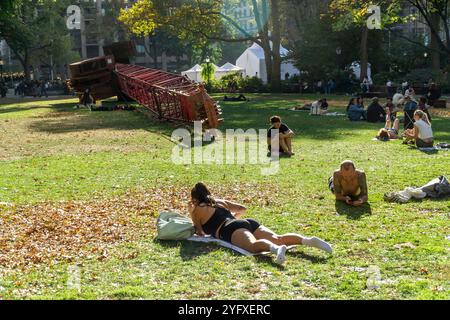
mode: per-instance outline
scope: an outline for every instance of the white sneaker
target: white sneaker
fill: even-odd
[[[286,256],[287,249],[286,245],[283,245],[279,247],[277,251],[277,255],[275,261],[275,263],[279,265],[283,265],[286,259],[285,254]]]

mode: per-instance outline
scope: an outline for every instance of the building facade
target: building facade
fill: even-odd
[[[82,0],[77,3],[81,9],[80,29],[70,31],[74,45],[74,50],[78,52],[83,60],[104,55],[103,46],[114,42],[128,40],[126,33],[115,20],[118,15],[121,8],[125,9],[133,5],[136,0],[116,0],[112,1],[98,0]],[[154,45],[149,37],[143,37],[141,38],[131,38],[136,45],[136,56],[133,61],[134,64],[148,67],[161,69],[174,72],[179,72],[187,66],[188,57],[186,55],[176,56],[171,55],[166,52],[154,49]]]

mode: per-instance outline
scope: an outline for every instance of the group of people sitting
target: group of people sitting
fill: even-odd
[[[405,95],[399,93],[395,94],[393,98],[388,98],[384,106],[381,105],[378,98],[373,98],[366,111],[364,107],[364,101],[362,97],[351,98],[347,108],[347,114],[350,121],[367,121],[373,123],[384,122],[385,126],[378,132],[377,139],[385,141],[395,139],[406,138],[404,144],[414,144],[419,148],[429,148],[433,147],[434,143],[431,121],[431,116],[429,112],[430,107],[427,103],[427,97],[421,97],[416,103],[414,91],[407,89]],[[400,135],[400,120],[397,116],[397,112],[404,112],[405,116],[403,120],[404,126],[404,133]]]
[[[429,107],[426,102],[427,101],[425,97],[421,97],[418,103],[413,100],[412,96],[408,95],[403,97],[393,97],[397,102],[395,105],[389,98],[385,110],[385,127],[379,131],[377,137],[379,140],[386,141],[393,139],[405,138],[403,144],[414,144],[419,148],[432,148],[434,145],[434,140],[430,113],[429,112]],[[400,121],[397,117],[397,112],[403,111],[405,115],[403,122],[404,122],[404,133],[400,136]]]
[[[188,205],[188,210],[198,236],[204,236],[208,235],[224,241],[255,254],[269,252],[275,255],[275,263],[282,265],[286,259],[285,255],[289,246],[301,245],[318,248],[332,255],[332,246],[318,237],[308,237],[294,233],[279,235],[253,219],[241,219],[247,210],[245,206],[232,201],[215,198],[205,184],[197,183],[191,191],[191,198]],[[365,172],[356,169],[355,164],[349,160],[345,160],[329,180],[329,187],[337,201],[341,201],[350,206],[359,207],[368,202],[368,190]]]

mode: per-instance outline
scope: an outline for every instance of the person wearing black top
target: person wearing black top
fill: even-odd
[[[255,220],[251,219],[240,219],[247,211],[245,206],[226,200],[222,200],[213,198],[211,193],[203,183],[197,183],[191,191],[191,199],[188,205],[188,210],[196,231],[197,235],[202,237],[209,235],[217,239],[227,242],[252,253],[257,253],[270,252],[276,256],[275,263],[280,264],[284,264],[287,246],[296,245],[303,245],[317,248],[332,254],[332,247],[326,242],[316,237],[309,238],[295,233],[280,235],[263,226]]]
[[[428,104],[431,106],[434,106],[434,103],[438,100],[439,100],[441,96],[441,92],[437,85],[435,83],[431,83],[429,89],[427,96],[428,100]]]
[[[267,136],[268,140],[269,152],[271,151],[272,139],[278,137],[279,141],[280,148],[280,152],[290,157],[296,155],[292,151],[292,140],[294,133],[289,127],[282,122],[280,116],[273,116],[270,120],[272,127],[268,130],[268,134]]]
[[[386,113],[382,106],[379,103],[378,98],[373,98],[371,103],[368,108],[367,113],[367,121],[372,123],[383,122],[385,121]]]

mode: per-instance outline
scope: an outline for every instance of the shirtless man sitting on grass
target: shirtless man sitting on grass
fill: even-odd
[[[345,160],[341,165],[339,170],[335,171],[333,177],[329,179],[329,187],[336,197],[336,200],[345,202],[349,205],[357,207],[362,205],[368,201],[368,191],[366,178],[366,174],[362,170],[357,170],[353,162],[349,160]]]

